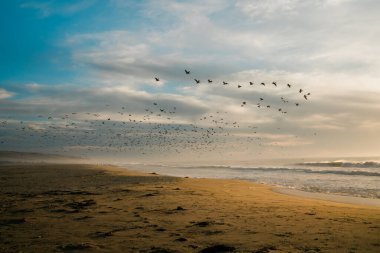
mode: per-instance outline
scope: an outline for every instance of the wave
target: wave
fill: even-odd
[[[239,168],[234,168],[234,170],[245,171],[245,172],[250,171],[274,172],[296,172],[300,173],[317,174],[334,174],[339,175],[364,176],[379,176],[380,178],[380,172],[363,171],[355,170],[348,171],[346,170],[314,170],[310,169],[294,168],[264,168],[260,167],[262,168],[243,168],[237,169]]]
[[[263,173],[273,172],[282,173],[280,172],[289,173],[295,173],[318,174],[346,175],[351,176],[365,176],[380,177],[380,170],[379,172],[371,170],[363,170],[363,168],[378,168],[376,167],[363,167],[356,169],[344,169],[340,170],[336,169],[317,169],[305,168],[277,167],[245,167],[239,166],[217,165],[202,165],[198,166],[190,165],[180,166],[170,165],[147,165],[147,167],[162,168],[174,169],[187,171],[188,170],[197,170],[214,171],[221,170],[218,172],[225,171],[231,171],[240,172],[244,174],[251,172],[265,172]],[[330,162],[318,162],[316,163],[302,163],[302,165],[313,164],[309,166],[322,167],[339,167],[337,166],[329,166],[325,164],[333,164]],[[359,166],[344,166],[347,167],[354,168]],[[316,164],[324,164],[324,166],[319,166]],[[359,163],[364,165],[364,164],[369,162]]]
[[[316,170],[304,168],[298,168],[276,167],[249,167],[227,166],[189,166],[183,167],[185,166],[176,167],[176,168],[189,169],[225,169],[242,172],[244,173],[257,171],[264,172],[283,172],[292,173],[296,172],[297,173],[320,174],[333,174],[340,175],[363,176],[376,176],[380,177],[380,172],[367,171],[359,170],[329,170],[325,169],[321,170]]]
[[[371,161],[357,162],[337,161],[325,161],[321,162],[307,162],[295,164],[298,165],[308,166],[323,167],[339,167],[350,168],[354,167],[359,168],[380,168],[380,162]]]

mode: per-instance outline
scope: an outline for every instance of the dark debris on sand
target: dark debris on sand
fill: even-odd
[[[91,246],[85,243],[73,244],[69,243],[71,244],[69,244],[58,246],[58,249],[65,251],[84,250],[91,248]]]
[[[210,226],[212,223],[208,221],[202,221],[198,222],[195,222],[193,225],[193,226],[204,227]]]
[[[96,231],[98,232],[95,232],[92,236],[96,238],[102,238],[109,237],[113,235],[113,232],[112,231],[104,232]]]
[[[0,226],[13,225],[21,224],[26,222],[26,219],[24,218],[17,218],[15,219],[8,219],[0,220]]]
[[[91,206],[96,205],[96,201],[92,199],[88,199],[90,200],[76,201],[66,204],[66,206],[70,207],[70,208],[78,210],[86,208]]]
[[[186,238],[182,237],[175,239],[175,241],[180,242],[184,242],[188,241]]]
[[[86,216],[83,216],[79,217],[73,219],[77,221],[85,220],[93,218],[92,216],[84,215]]]
[[[99,195],[98,193],[94,193],[86,191],[82,191],[72,190],[73,191],[67,190],[52,190],[50,191],[46,191],[41,193],[41,195],[59,196],[66,195],[83,195],[87,196],[88,195]]]
[[[203,234],[207,236],[219,234],[223,234],[224,232],[225,231],[217,230],[205,230],[207,231],[202,231],[202,235]]]
[[[123,227],[119,228],[117,228],[110,231],[102,232],[103,231],[98,231],[92,234],[89,235],[93,237],[96,238],[104,238],[109,237],[114,235],[114,233],[122,231],[124,231],[127,229]]]
[[[151,253],[179,253],[179,252],[174,250],[168,249],[157,247],[153,247],[148,251],[146,252]]]
[[[203,249],[200,251],[198,252],[201,253],[222,253],[229,252],[233,252],[237,249],[235,247],[221,244],[216,245],[212,246]]]

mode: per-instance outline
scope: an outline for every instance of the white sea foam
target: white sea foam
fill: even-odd
[[[380,168],[380,162],[374,161],[351,162],[350,161],[340,160],[339,160],[337,161],[331,161],[313,162],[309,162],[299,163],[298,165],[312,166],[323,167],[347,167],[366,168]]]
[[[150,165],[124,165],[127,167],[148,172],[156,172],[162,174],[182,177],[207,178],[241,179],[299,190],[311,192],[326,193],[330,193],[349,196],[380,199],[380,163],[373,161],[351,161],[335,160],[333,161],[293,163],[293,165],[259,166],[251,166],[245,163],[230,165],[167,165],[163,164],[157,165],[152,164]]]

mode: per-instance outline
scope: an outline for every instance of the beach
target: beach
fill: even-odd
[[[380,208],[375,206],[346,204],[283,194],[272,190],[271,186],[238,180],[184,178],[164,176],[153,173],[143,173],[111,166],[76,164],[8,164],[0,165],[1,202],[0,235],[0,252],[173,252],[251,252],[255,253],[280,252],[380,252]]]

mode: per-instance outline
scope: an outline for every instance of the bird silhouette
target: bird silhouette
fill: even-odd
[[[198,84],[200,83],[200,80],[196,79],[193,80]]]
[[[291,86],[288,82],[287,86],[290,88],[291,88]]]
[[[156,77],[155,78],[155,79],[157,82],[161,80],[160,79]]]
[[[265,86],[265,83],[263,82],[262,81],[261,85]]]
[[[229,83],[224,81],[223,80],[223,85],[227,85]]]
[[[190,74],[190,71],[185,69],[185,73],[188,74]]]
[[[210,79],[208,79],[208,83],[212,83],[212,80]]]
[[[238,88],[241,88],[243,86],[239,85],[238,84]]]
[[[276,87],[277,87],[277,83],[276,82],[272,82],[272,84]]]
[[[251,85],[255,84],[253,82],[249,82],[250,86]]]
[[[301,89],[299,89],[299,93],[302,93],[304,91]]]

